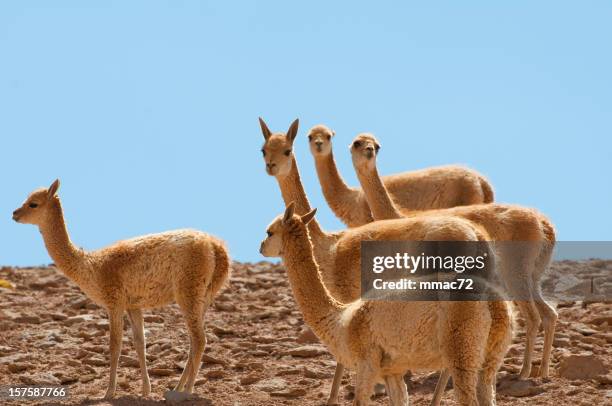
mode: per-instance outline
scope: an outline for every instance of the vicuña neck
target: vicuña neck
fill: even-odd
[[[359,192],[349,187],[345,182],[338,170],[333,156],[333,152],[323,156],[315,156],[315,162],[317,174],[321,185],[322,190],[326,200],[332,208],[356,201],[358,197]]]
[[[373,216],[375,220],[397,219],[403,217],[394,204],[378,173],[376,166],[370,169],[355,168],[360,183],[365,194]]]
[[[303,215],[311,211],[311,207],[302,184],[301,179],[295,158],[294,156],[292,159],[292,166],[289,174],[281,178],[277,177],[277,178],[285,205],[290,205],[288,204],[295,201],[295,209],[297,214]],[[316,219],[314,219],[308,224],[308,228],[314,241],[315,245],[319,245],[322,239],[325,239],[326,235],[322,230]]]
[[[333,345],[333,341],[337,334],[333,328],[334,324],[344,307],[331,296],[322,281],[318,265],[314,258],[312,246],[306,228],[302,224],[292,223],[289,229],[284,231],[283,240],[283,259],[294,295],[306,322],[327,345]]]
[[[47,222],[38,227],[42,235],[48,252],[55,264],[61,271],[78,284],[80,273],[83,271],[82,264],[84,257],[84,252],[75,246],[71,241],[64,220],[61,204],[58,198],[54,198],[50,203],[50,209],[49,218]]]

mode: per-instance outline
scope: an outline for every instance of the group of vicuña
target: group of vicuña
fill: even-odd
[[[514,302],[526,321],[526,346],[520,378],[530,377],[535,338],[542,322],[545,337],[539,375],[547,378],[557,312],[541,297],[540,280],[550,261],[555,241],[554,229],[549,220],[535,210],[518,206],[493,203],[493,190],[487,180],[475,171],[454,165],[380,177],[375,162],[381,145],[372,134],[359,134],[350,146],[352,160],[362,189],[348,187],[337,170],[332,151],[333,131],[321,124],[310,129],[308,137],[323,193],[334,214],[350,228],[329,234],[321,229],[304,191],[292,147],[298,132],[298,119],[293,122],[286,133],[272,133],[260,117],[260,124],[265,140],[262,150],[267,173],[278,180],[286,210],[268,226],[266,239],[261,243],[260,252],[267,257],[282,257],[296,301],[307,324],[338,360],[327,404],[336,404],[345,365],[355,372],[355,405],[367,405],[376,383],[383,383],[392,405],[408,405],[408,393],[403,376],[410,371],[442,371],[430,404],[438,406],[450,376],[453,380],[454,396],[460,405],[495,405],[495,377],[511,340],[513,326],[510,305],[503,293],[488,301],[372,301],[360,299],[360,249],[362,241],[471,241],[484,243],[495,260],[494,270],[510,294],[520,291],[525,298]],[[142,396],[149,396],[151,389],[146,363],[143,310],[177,302],[185,320],[190,338],[188,359],[177,386],[165,395],[178,400],[192,393],[206,343],[203,315],[230,275],[230,261],[226,246],[220,239],[196,230],[177,230],[124,240],[90,253],[74,245],[69,237],[58,192],[58,179],[50,187],[34,190],[13,214],[14,221],[37,225],[54,265],[108,312],[110,331],[110,379],[105,399],[115,395],[117,369],[121,350],[124,312],[128,315],[142,375]],[[532,249],[511,250],[488,244],[496,241],[529,242]]]

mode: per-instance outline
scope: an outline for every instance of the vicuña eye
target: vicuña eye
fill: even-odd
[[[289,156],[290,155],[292,151],[291,150],[287,150],[284,152],[285,156]]]
[[[267,231],[267,236],[270,237],[274,234],[270,231]]]
[[[331,139],[331,135],[328,134],[326,137],[328,141]]]
[[[308,140],[311,141],[312,141],[313,138],[312,135],[308,135]]]
[[[355,148],[359,148],[361,146],[361,142],[359,141],[355,141],[353,144],[353,145]]]
[[[31,208],[37,208],[38,206],[38,204],[36,203],[30,203],[29,206]]]
[[[266,154],[266,153],[264,149],[261,149],[262,154],[265,158]]]

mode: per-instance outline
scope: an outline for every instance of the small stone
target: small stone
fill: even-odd
[[[571,342],[569,338],[567,337],[555,337],[553,341],[553,346],[556,347],[566,348],[571,347]]]
[[[75,299],[68,304],[69,307],[74,310],[78,310],[84,308],[89,303],[89,299],[85,297]]]
[[[500,383],[498,387],[498,392],[505,395],[515,397],[520,397],[533,396],[544,392],[543,388],[539,387],[531,380],[523,380],[509,379]]]
[[[235,335],[235,330],[231,328],[225,328],[220,326],[214,325],[212,326],[212,330],[215,334],[220,335]]]
[[[22,372],[28,369],[31,365],[26,363],[22,363],[14,362],[16,363],[12,363],[8,364],[7,369],[8,367],[9,372],[13,373],[17,373]]]
[[[258,374],[252,373],[240,379],[240,383],[244,385],[249,385],[259,381],[261,378]]]
[[[106,360],[100,358],[92,357],[91,358],[87,358],[82,361],[83,364],[93,366],[107,366],[108,364]]]
[[[284,352],[285,355],[290,355],[296,357],[305,357],[303,358],[315,357],[319,355],[327,353],[327,352],[323,347],[312,345],[306,345],[289,350]]]
[[[87,383],[97,378],[95,374],[85,374],[87,375],[82,375],[79,379],[80,382],[83,383]]]
[[[221,302],[215,301],[214,305],[216,310],[229,312],[231,311],[235,311],[238,309],[237,308],[234,304],[226,302]]]
[[[159,354],[161,351],[162,350],[160,345],[158,344],[154,344],[147,348],[147,353],[150,354]]]
[[[607,374],[608,369],[600,358],[592,354],[585,354],[583,355],[571,355],[561,360],[558,370],[559,376],[573,380],[585,380],[592,379],[598,376]]]
[[[89,315],[79,315],[75,316],[69,317],[62,323],[68,326],[71,326],[75,324],[82,323],[93,320],[93,316]]]
[[[325,379],[333,377],[333,373],[319,370],[317,369],[312,368],[308,366],[304,366],[302,370],[303,374],[306,378],[321,379]]]
[[[174,374],[174,370],[165,368],[151,368],[149,371],[150,374],[154,376],[170,376]]]
[[[21,382],[27,385],[58,385],[61,383],[59,379],[49,373],[39,373],[41,374],[29,375],[23,375],[19,377]]]
[[[50,313],[49,316],[55,321],[62,321],[67,319],[69,317],[61,313]]]
[[[609,373],[609,374],[597,376],[595,379],[596,381],[602,385],[612,385],[612,374]]]
[[[139,362],[136,358],[124,355],[121,355],[119,361],[121,366],[123,366],[137,368],[140,366]]]
[[[148,315],[144,315],[143,319],[144,319],[145,322],[160,323],[164,323],[164,321],[165,321],[163,317],[159,315],[150,314]]]
[[[284,391],[276,392],[271,392],[270,395],[273,396],[288,398],[296,398],[304,396],[306,394],[306,390],[302,388],[295,388],[293,389],[289,389]]]
[[[32,315],[22,315],[13,319],[13,322],[23,324],[40,324],[41,322],[40,318],[38,316]]]
[[[203,354],[202,358],[202,362],[204,363],[213,364],[217,364],[224,365],[227,363],[226,362],[222,360],[206,354]]]
[[[277,392],[283,390],[287,386],[287,382],[283,379],[279,378],[270,378],[261,381],[253,385],[253,389],[259,390],[265,392]]]
[[[226,374],[223,370],[218,369],[216,370],[212,370],[205,373],[204,376],[208,377],[209,378],[218,379],[223,378],[227,375]]]

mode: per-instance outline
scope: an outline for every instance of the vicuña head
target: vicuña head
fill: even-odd
[[[317,209],[315,208],[308,213],[302,216],[294,214],[295,210],[295,203],[291,202],[287,207],[284,215],[280,215],[274,219],[267,229],[267,237],[262,242],[260,248],[260,253],[266,257],[281,257],[283,254],[283,244],[288,234],[297,227],[301,227],[305,228],[308,223],[313,219],[316,213]]]
[[[50,207],[51,207],[59,201],[57,194],[60,184],[59,178],[57,179],[47,188],[41,188],[37,189],[30,194],[22,205],[17,209],[13,211],[13,220],[19,223],[28,224],[41,225],[47,222],[49,218]]]
[[[372,169],[376,167],[375,158],[380,148],[380,144],[376,138],[371,133],[360,133],[353,141],[349,147],[355,168],[361,168]]]
[[[281,132],[276,133],[272,133],[262,118],[260,116],[259,120],[262,132],[266,141],[261,149],[266,166],[266,171],[270,176],[283,177],[288,175],[292,167],[293,155],[293,143],[298,133],[299,120],[297,119],[291,124],[286,134]]]
[[[312,154],[315,158],[320,157],[328,156],[332,151],[332,145],[331,140],[335,133],[335,132],[325,125],[319,124],[309,130],[308,137],[310,148]]]

